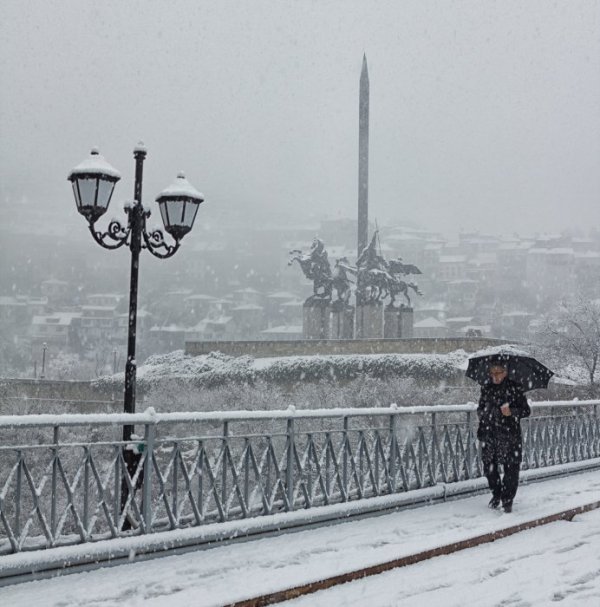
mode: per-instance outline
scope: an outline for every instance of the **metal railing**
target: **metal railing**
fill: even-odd
[[[262,411],[206,413],[63,415],[0,416],[0,554],[158,532],[359,500],[480,477],[482,468],[476,433],[476,406],[468,405],[405,408]],[[522,420],[524,442],[523,469],[539,468],[600,457],[599,401],[534,403],[532,417]],[[123,424],[134,424],[141,437],[126,445],[121,439]],[[139,455],[133,473],[129,474],[123,453],[131,448]]]

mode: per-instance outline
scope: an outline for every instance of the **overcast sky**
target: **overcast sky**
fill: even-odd
[[[143,195],[148,202],[181,170],[207,196],[197,221],[227,221],[255,209],[277,211],[277,217],[290,220],[310,214],[355,217],[357,204],[358,123],[358,86],[363,53],[367,54],[371,88],[370,219],[403,218],[439,230],[478,229],[493,232],[555,231],[567,227],[585,229],[600,224],[600,0],[529,1],[411,1],[173,0],[166,1],[6,0],[0,1],[0,166],[3,215],[14,201],[56,211],[56,217],[73,218],[76,212],[66,175],[95,145],[123,175],[115,201],[132,198],[133,146],[142,138],[148,148]]]

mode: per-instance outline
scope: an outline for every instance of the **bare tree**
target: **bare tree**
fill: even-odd
[[[589,383],[590,393],[595,394],[598,390],[596,376],[599,370],[600,354],[600,300],[591,300],[581,295],[572,300],[559,304],[556,309],[546,316],[542,329],[542,333],[548,346],[554,349],[556,354],[574,357],[585,368]]]
[[[99,347],[95,351],[94,355],[95,357],[95,376],[98,377],[111,373],[111,369],[112,357],[111,351],[105,347]]]

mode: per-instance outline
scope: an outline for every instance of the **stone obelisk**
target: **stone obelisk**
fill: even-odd
[[[358,198],[358,218],[357,261],[363,251],[367,248],[369,240],[368,235],[368,168],[369,146],[369,81],[366,54],[363,59],[360,81],[359,108],[359,167]],[[356,309],[356,338],[360,339],[371,338],[383,338],[383,307],[381,302],[367,302],[363,301],[359,278],[357,282]]]
[[[367,246],[368,242],[368,174],[369,140],[369,81],[366,54],[364,54],[360,79],[359,110],[359,159],[358,192],[358,229],[357,258]]]

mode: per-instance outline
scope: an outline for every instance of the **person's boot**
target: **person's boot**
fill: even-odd
[[[492,509],[497,509],[500,505],[501,501],[499,497],[493,496],[489,502],[488,507]]]
[[[503,503],[503,509],[505,513],[511,513],[512,511],[512,501],[506,501],[504,502]]]

